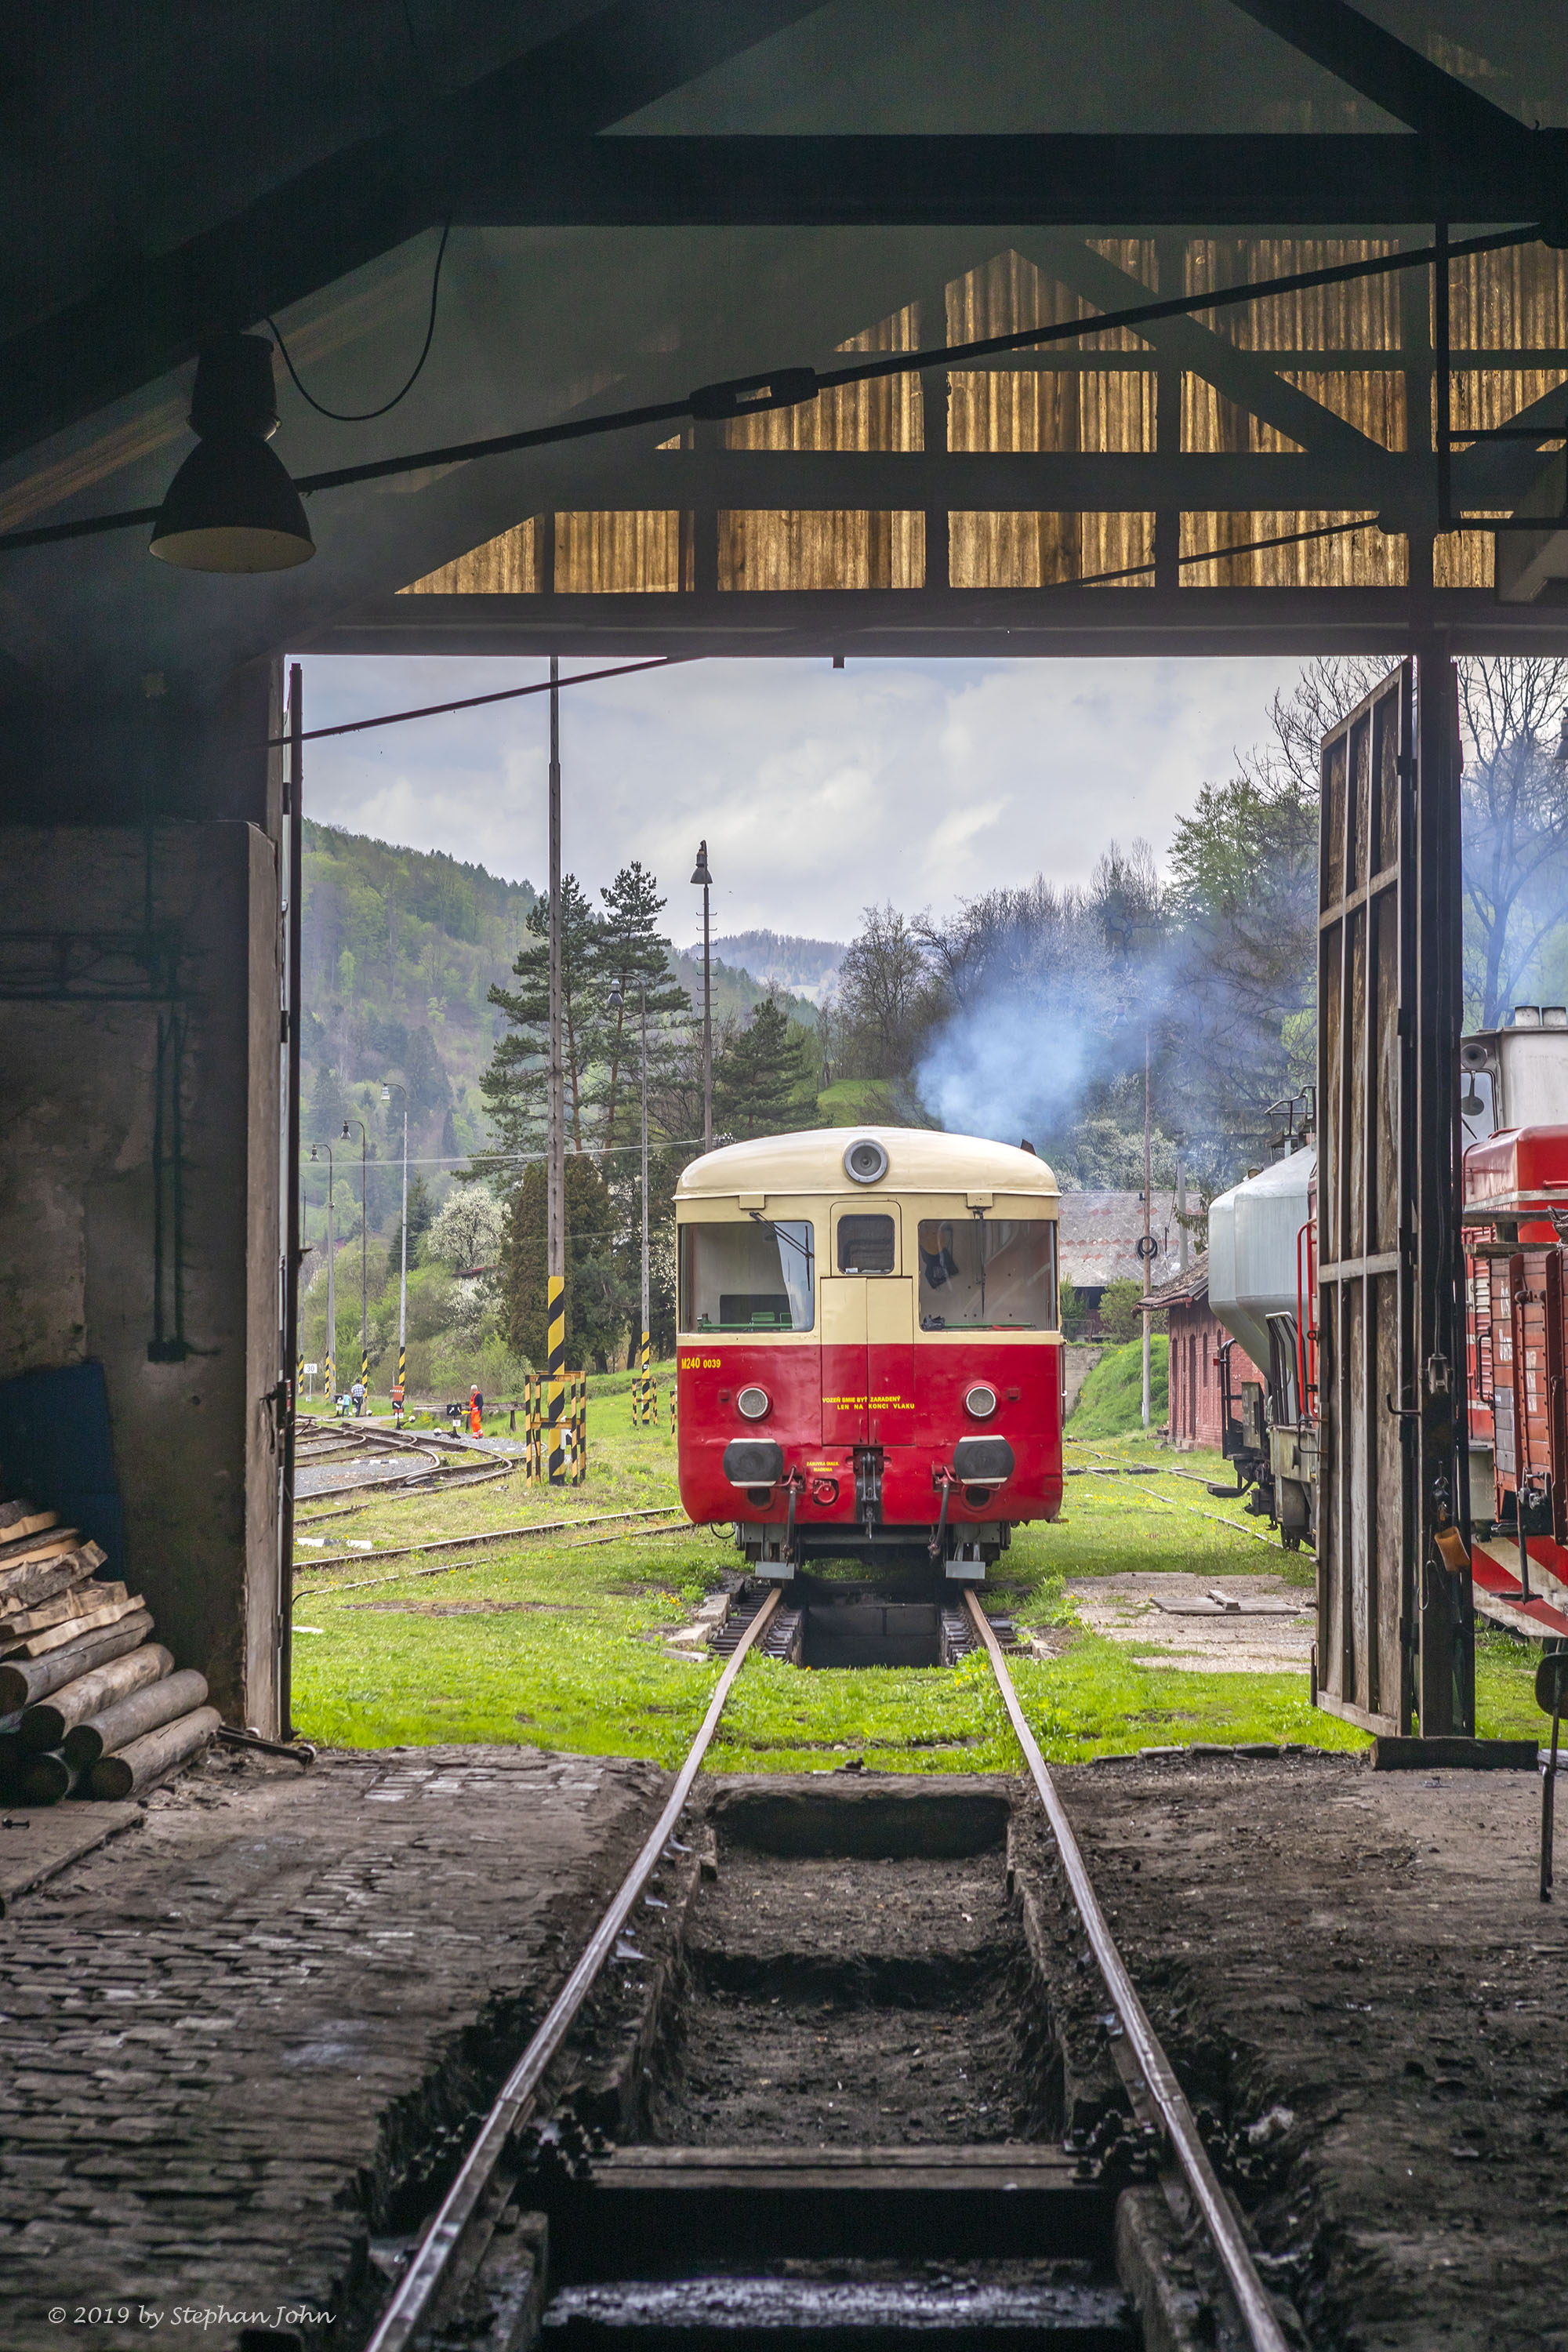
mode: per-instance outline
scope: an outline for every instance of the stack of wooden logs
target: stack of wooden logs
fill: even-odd
[[[154,1622],[141,1596],[98,1576],[107,1554],[79,1529],[60,1526],[58,1513],[16,1498],[0,1502],[0,1796],[6,1801],[46,1805],[73,1793],[99,1799],[124,1799],[140,1793],[208,1744],[220,1726],[203,1676],[195,1671],[175,1672],[172,1652],[151,1639]]]

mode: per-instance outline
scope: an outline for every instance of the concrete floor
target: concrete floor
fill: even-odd
[[[498,2082],[645,1832],[664,1782],[650,1766],[532,1751],[426,1749],[322,1757],[312,1768],[219,1756],[150,1801],[142,1823],[14,1903],[0,1924],[0,2241],[5,2352],[120,2347],[172,2335],[232,2352],[242,2319],[275,2318],[280,2308],[351,2315],[369,2280],[372,2236],[395,2233],[421,2190],[417,2165],[434,2126],[455,2126]],[[223,2309],[238,2317],[205,2326],[184,2314]]]

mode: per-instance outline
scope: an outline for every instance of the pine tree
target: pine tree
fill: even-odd
[[[480,1086],[491,1121],[504,1150],[516,1154],[539,1146],[547,1123],[550,921],[548,899],[541,898],[528,914],[526,928],[534,943],[521,948],[511,968],[521,985],[515,992],[491,986],[488,998],[504,1013],[511,1027],[498,1041]],[[570,874],[562,884],[563,1047],[568,1130],[576,1150],[584,1149],[584,1080],[598,1046],[601,1025],[597,1013],[598,945],[601,922]]]
[[[565,1298],[568,1363],[577,1370],[585,1360],[604,1370],[628,1325],[628,1306],[625,1280],[616,1263],[614,1212],[607,1189],[592,1158],[571,1152],[564,1161]],[[539,1370],[547,1363],[547,1172],[542,1161],[530,1166],[512,1197],[507,1218],[501,1265],[502,1321],[511,1348]]]
[[[600,892],[606,909],[595,944],[604,995],[618,986],[623,1001],[620,1012],[607,1017],[605,1049],[608,1068],[599,1094],[605,1111],[605,1147],[614,1143],[620,1101],[638,1083],[638,1038],[644,999],[650,1021],[689,1011],[689,994],[669,976],[670,940],[658,930],[658,919],[668,901],[657,896],[657,877],[633,860]]]
[[[435,1205],[424,1179],[416,1174],[410,1181],[408,1192],[408,1265],[411,1271],[418,1263],[421,1241],[435,1217]],[[390,1280],[400,1277],[402,1256],[402,1223],[400,1218],[393,1228],[387,1261]]]
[[[817,1114],[816,1095],[809,1089],[809,1073],[816,1060],[811,1040],[793,1029],[781,1001],[772,992],[755,1007],[749,1024],[736,1032],[714,1064],[714,1097],[716,1118],[727,1133],[739,1139],[815,1124]]]

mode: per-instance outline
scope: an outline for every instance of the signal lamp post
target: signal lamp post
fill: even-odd
[[[359,1126],[362,1137],[362,1354],[359,1380],[363,1390],[368,1387],[369,1359],[368,1350],[368,1191],[367,1187],[368,1136],[364,1121],[356,1118],[352,1121],[345,1119],[342,1129],[343,1139],[349,1139],[351,1124]]]
[[[407,1259],[408,1102],[406,1087],[395,1082],[382,1086],[382,1101],[389,1104],[395,1092],[403,1096],[402,1212],[398,1349],[395,1386],[405,1391]]]
[[[334,1409],[336,1401],[335,1265],[335,1212],[334,1191],[335,1171],[331,1146],[328,1144],[322,1147],[326,1152],[329,1170],[329,1191],[327,1209],[327,1283],[326,1324],[327,1339],[325,1359],[326,1393]],[[318,1160],[318,1147],[311,1145],[310,1160]]]
[[[639,981],[640,1093],[641,1098],[641,1321],[637,1419],[642,1426],[652,1419],[650,1387],[650,1316],[647,1075],[646,981]],[[618,982],[608,1001],[610,1010],[618,1013],[624,1007],[623,985]]]
[[[710,960],[710,889],[712,882],[705,839],[700,842],[691,883],[701,887],[703,896],[703,1147],[705,1154],[713,1149]]]

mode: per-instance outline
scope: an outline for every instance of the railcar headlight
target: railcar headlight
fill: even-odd
[[[964,1401],[966,1410],[973,1417],[984,1420],[994,1414],[997,1408],[998,1399],[994,1389],[984,1383],[975,1383],[966,1393]]]
[[[873,1138],[860,1138],[847,1146],[843,1158],[845,1171],[853,1181],[864,1185],[877,1182],[886,1174],[889,1165],[889,1156],[884,1147]]]
[[[759,1421],[769,1412],[771,1401],[765,1390],[757,1385],[750,1385],[741,1390],[736,1399],[737,1408],[742,1416],[751,1421]]]

